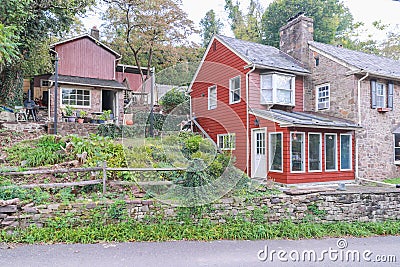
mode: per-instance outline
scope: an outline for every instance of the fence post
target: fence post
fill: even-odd
[[[103,164],[102,168],[103,166],[102,172],[103,170],[103,194],[107,193],[106,192],[106,188],[107,172],[106,173],[107,166],[107,162],[105,161],[103,161]]]

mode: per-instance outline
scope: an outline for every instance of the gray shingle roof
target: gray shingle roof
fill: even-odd
[[[307,69],[303,68],[301,63],[295,59],[274,47],[252,42],[240,40],[233,38],[220,35],[216,35],[217,38],[221,40],[232,49],[250,62],[259,66],[264,67],[270,67],[276,69],[280,69],[289,71],[293,71],[303,73],[310,73]]]
[[[59,75],[58,78],[58,82],[62,84],[84,85],[89,86],[105,88],[120,89],[127,89],[126,87],[117,81],[113,80],[109,80],[90,78],[71,76]],[[55,77],[53,74],[49,79],[49,80],[54,81]]]
[[[280,110],[273,109],[269,110],[265,110],[253,109],[251,113],[255,115],[263,118],[272,120],[278,122],[283,127],[293,126],[306,127],[313,127],[333,129],[356,129],[361,128],[356,124],[350,121],[330,116],[323,115],[312,112],[288,112]]]
[[[312,41],[308,43],[313,47],[326,53],[354,67],[369,73],[382,76],[395,78],[400,79],[400,61],[395,60],[375,55],[357,51],[351,50],[344,48]]]

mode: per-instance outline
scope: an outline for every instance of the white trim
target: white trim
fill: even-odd
[[[352,144],[353,146],[352,137],[354,135],[350,134],[342,134],[341,132],[340,137],[340,145],[339,149],[340,153],[340,162],[339,160],[340,166],[340,171],[352,171],[353,169],[353,158],[352,154],[353,150]],[[349,136],[350,138],[350,142],[349,144],[350,148],[349,153],[350,159],[349,157],[350,163],[350,168],[348,169],[342,169],[342,150],[342,141],[341,137],[343,136]]]
[[[93,88],[88,88],[70,87],[58,87],[59,91],[59,104],[61,108],[65,108],[67,105],[77,109],[91,109],[92,107],[92,94]],[[75,105],[63,104],[63,101],[62,92],[64,89],[69,90],[78,90],[89,91],[89,106],[81,105]]]
[[[400,160],[397,160],[396,162],[396,152],[395,154],[396,146],[396,139],[395,135],[397,134],[400,135],[400,133],[393,133],[393,145],[394,143],[393,150],[393,160],[395,165],[400,165]],[[396,147],[400,149],[400,146]]]
[[[312,173],[321,172],[322,172],[322,162],[323,158],[322,157],[322,141],[323,141],[322,137],[322,133],[316,132],[308,132],[307,148],[308,150],[308,158],[307,162],[308,162],[307,166],[308,172]],[[319,158],[320,166],[319,170],[310,170],[310,135],[319,135],[320,140],[319,147]]]
[[[316,85],[315,88],[315,109],[316,111],[325,110],[330,110],[331,95],[330,84],[330,83],[323,83],[325,84]],[[319,89],[325,87],[327,87],[328,91],[328,101],[322,103],[328,103],[328,107],[326,108],[319,108],[319,98],[320,100],[319,93]]]
[[[305,161],[305,132],[299,132],[291,131],[290,134],[290,173],[304,173],[306,172]],[[302,135],[303,138],[301,155],[302,163],[302,170],[300,171],[292,171],[292,146],[293,134],[298,134]]]
[[[241,102],[242,95],[241,92],[242,88],[241,83],[241,75],[238,75],[229,79],[229,104],[235,104]],[[239,100],[235,101],[233,101],[233,95],[231,95],[232,91],[233,91],[231,85],[232,87],[232,81],[236,79],[239,78],[239,96]],[[236,91],[238,88],[235,88]]]
[[[213,110],[217,108],[217,85],[213,84],[215,85],[213,85],[209,87],[208,88],[208,110]],[[210,93],[211,89],[215,89],[215,107],[211,108],[211,96],[210,98],[211,94]]]
[[[324,159],[325,167],[325,172],[334,172],[338,171],[338,146],[337,133],[325,133],[324,136],[324,153],[325,161]],[[327,149],[326,143],[326,139],[328,135],[332,135],[335,136],[335,169],[331,169],[329,170],[327,169],[326,158],[327,160],[326,153],[326,147]]]
[[[229,150],[231,151],[236,149],[236,134],[234,133],[227,133],[225,134],[217,134],[217,147],[221,150]],[[226,148],[222,147],[221,149],[220,144],[219,137],[221,137],[222,136],[223,138],[226,137],[230,138],[234,137],[233,147],[229,148]]]
[[[283,132],[272,132],[268,133],[268,171],[270,172],[283,173],[284,166],[283,147],[284,146],[283,141]],[[282,170],[273,170],[271,169],[272,163],[273,157],[272,159],[271,153],[272,149],[270,148],[272,147],[271,140],[271,135],[274,135],[272,134],[278,135],[276,134],[281,134],[281,159],[282,167],[281,165]]]

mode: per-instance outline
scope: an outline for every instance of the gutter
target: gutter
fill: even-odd
[[[362,127],[361,126],[361,82],[366,79],[369,75],[369,72],[367,72],[362,78],[358,80],[357,87],[357,94],[358,118],[358,126]],[[356,147],[355,156],[356,165],[355,172],[355,176],[356,180],[359,180],[360,179],[359,174],[359,146],[357,138],[355,138]]]
[[[255,70],[256,66],[256,65],[252,64],[254,65],[250,65],[243,67],[246,69],[252,67],[252,69],[248,72],[246,74],[246,166],[247,174],[250,178],[249,166],[250,150],[249,145],[250,147],[249,132],[250,129],[249,116],[249,75]]]

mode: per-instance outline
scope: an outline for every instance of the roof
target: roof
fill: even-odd
[[[116,71],[118,72],[131,73],[136,74],[140,74],[139,68],[138,66],[128,65],[121,64],[117,64]],[[142,71],[144,75],[147,75],[147,67],[141,67]]]
[[[375,75],[400,79],[400,61],[388,58],[366,53],[352,50],[341,47],[338,47],[333,45],[325,44],[313,41],[309,41],[309,45],[353,67],[361,71],[367,72],[373,75]]]
[[[82,35],[81,35],[67,39],[51,44],[50,47],[51,48],[53,49],[55,46],[66,43],[74,41],[80,39],[84,38],[88,38],[97,44],[101,46],[113,54],[117,57],[121,57],[121,55],[100,41],[89,34],[84,34]]]
[[[106,88],[119,89],[123,90],[127,89],[125,86],[117,81],[113,80],[108,80],[92,78],[88,78],[72,76],[59,75],[58,78],[58,82],[61,84],[79,85],[97,87]],[[54,81],[56,76],[52,75],[49,79],[50,81]]]
[[[279,123],[281,127],[291,127],[296,126],[310,128],[317,128],[340,129],[347,129],[349,130],[360,129],[361,127],[354,123],[350,121],[330,116],[323,115],[312,112],[288,112],[274,109],[266,110],[253,109],[251,112],[253,115],[257,116]]]
[[[302,63],[285,53],[274,47],[252,42],[246,41],[220,35],[216,35],[217,39],[230,48],[251,64],[254,64],[261,68],[270,68],[283,70],[307,74],[309,71],[303,67]]]

